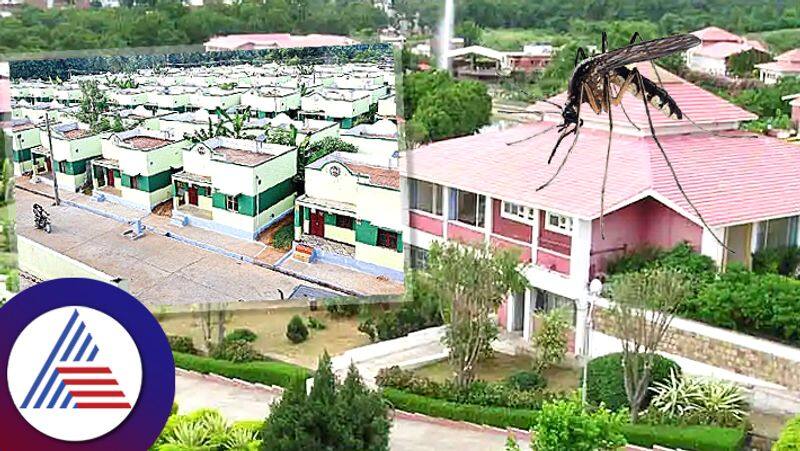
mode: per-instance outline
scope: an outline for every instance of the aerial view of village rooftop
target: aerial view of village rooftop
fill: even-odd
[[[626,1],[407,0],[75,1],[12,0],[0,5],[0,106],[6,152],[2,174],[1,297],[7,300],[26,287],[61,277],[84,277],[108,282],[132,294],[153,313],[169,339],[177,371],[173,415],[151,450],[536,450],[793,451],[800,447],[800,5],[778,0]]]

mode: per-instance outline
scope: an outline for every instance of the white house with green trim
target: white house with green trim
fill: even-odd
[[[384,119],[388,119],[397,122],[397,116],[396,95],[392,93],[385,96],[378,100],[377,117]]]
[[[387,276],[396,280],[402,280],[404,268],[400,182],[396,158],[390,161],[371,155],[335,152],[308,165],[305,170],[305,193],[295,201],[295,241],[315,248],[315,254],[319,260],[357,268],[365,272]]]
[[[358,148],[360,154],[367,154],[385,157],[388,165],[388,160],[398,149],[398,128],[395,123],[387,119],[383,119],[371,124],[364,123],[340,132],[340,138],[344,141],[354,145]]]
[[[79,104],[82,98],[82,92],[78,84],[74,83],[63,83],[54,87],[54,98],[59,102],[66,105],[74,105]]]
[[[267,127],[271,127],[289,130],[293,127],[297,130],[297,134],[295,144],[299,145],[308,138],[310,143],[316,142],[328,137],[335,137],[339,136],[339,124],[332,121],[313,119],[292,120],[288,115],[282,113],[272,118],[252,118],[246,124],[244,132],[249,136],[257,139],[266,140],[265,131]]]
[[[36,124],[40,124],[45,122],[45,117],[49,114],[51,123],[55,123],[62,120],[60,110],[63,106],[57,102],[43,102],[31,104],[24,100],[21,100],[12,107],[12,118],[19,119],[27,119]]]
[[[239,139],[216,137],[189,147],[183,153],[183,170],[172,176],[173,204],[173,222],[182,225],[191,225],[245,239],[253,240],[270,225],[292,211],[296,195],[293,179],[297,171],[297,147],[263,143],[252,139]]]
[[[141,88],[132,88],[128,89],[110,88],[108,91],[108,97],[110,102],[119,106],[127,108],[134,108],[140,105],[145,105],[148,101],[148,90]]]
[[[148,104],[158,109],[184,112],[191,104],[191,95],[197,92],[198,88],[185,87],[181,86],[171,86],[167,87],[159,87],[148,92]]]
[[[260,118],[269,117],[274,117],[276,114],[292,112],[298,110],[301,104],[301,94],[300,89],[280,87],[262,87],[251,89],[242,94],[241,101],[242,106],[251,108],[253,114]]]
[[[41,146],[40,132],[36,125],[29,120],[25,119],[12,119],[11,123],[10,134],[14,175],[19,176],[32,171],[32,156],[31,149]]]
[[[178,137],[191,136],[200,130],[208,129],[209,124],[209,120],[214,124],[218,122],[219,118],[214,114],[210,114],[205,110],[199,110],[197,111],[177,112],[158,117],[158,130],[165,131],[171,131],[173,135]]]
[[[137,128],[133,130],[112,134],[102,140],[102,158],[93,160],[93,181],[99,197],[134,208],[150,211],[157,205],[171,198],[171,176],[182,168],[183,151],[188,145],[188,141],[169,132],[156,131],[143,128]]]
[[[353,127],[359,118],[370,114],[371,97],[369,93],[350,90],[332,89],[325,88],[316,91],[301,98],[301,114],[307,117],[337,121],[342,129],[347,129]]]
[[[34,173],[44,175],[46,181],[51,167],[55,172],[60,189],[77,191],[85,184],[91,160],[101,156],[101,139],[99,135],[92,132],[87,125],[75,122],[51,125],[52,151],[52,162],[50,156],[50,149],[47,129],[41,125],[39,130],[41,146],[31,149],[34,160]]]
[[[199,89],[190,95],[190,103],[193,108],[214,112],[218,109],[225,111],[231,108],[239,105],[244,90],[240,89],[224,89],[216,86],[207,88]]]

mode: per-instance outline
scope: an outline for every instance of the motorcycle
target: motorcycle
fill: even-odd
[[[42,206],[38,204],[33,204],[34,224],[37,229],[45,230],[44,231],[49,234],[52,231],[50,218],[49,217],[49,213],[46,212]]]

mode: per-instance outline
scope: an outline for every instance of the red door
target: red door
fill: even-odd
[[[188,201],[190,205],[194,205],[197,206],[198,204],[198,191],[197,187],[193,186],[189,188],[188,193]]]
[[[320,211],[312,212],[310,216],[310,230],[309,232],[311,235],[323,237],[324,235],[324,213]]]
[[[52,162],[50,158],[48,157],[45,158],[47,173],[51,173],[53,172],[52,167]]]
[[[114,171],[111,169],[106,168],[106,175],[107,185],[110,187],[114,187],[115,185]]]

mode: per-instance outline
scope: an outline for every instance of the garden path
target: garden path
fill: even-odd
[[[264,418],[269,412],[270,405],[281,397],[280,390],[268,387],[247,384],[210,376],[206,376],[179,370],[176,377],[176,400],[182,414],[201,408],[210,408],[217,409],[227,418],[233,420],[250,420]],[[506,432],[492,428],[488,428],[398,412],[394,420],[390,440],[392,451],[435,451],[448,450],[471,451],[502,450],[506,439]],[[519,441],[523,445],[528,441],[524,439]],[[522,450],[528,450],[527,446],[523,446]]]

